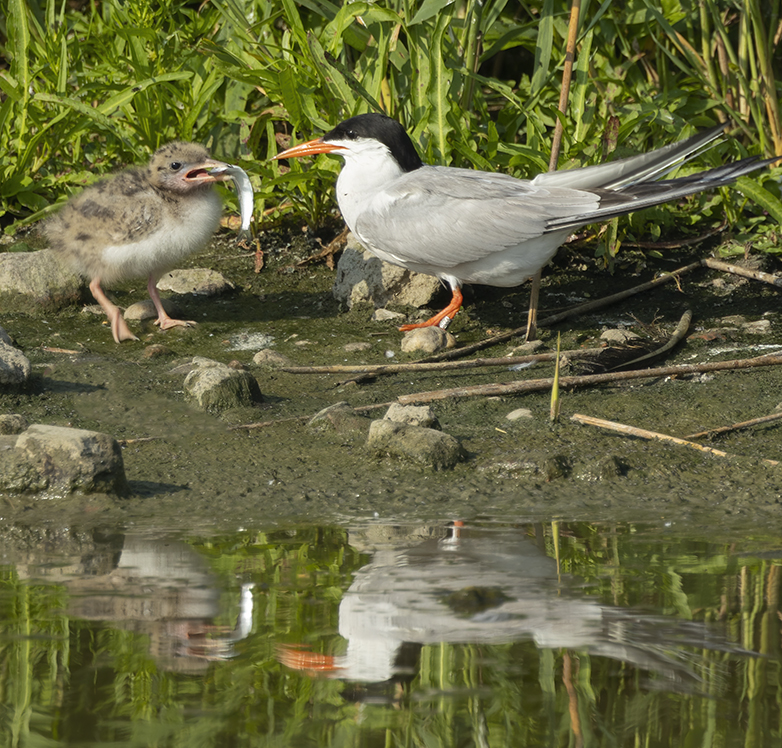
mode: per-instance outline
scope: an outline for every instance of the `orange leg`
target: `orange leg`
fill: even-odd
[[[162,304],[157,287],[157,277],[150,275],[148,281],[148,293],[158,313],[158,319],[154,322],[163,330],[179,326],[186,327],[191,327],[197,324],[195,321],[188,321],[172,319],[165,311]]]
[[[120,343],[125,340],[139,340],[129,329],[123,317],[120,309],[110,301],[103,291],[100,282],[100,278],[96,277],[90,282],[89,287],[93,296],[105,313],[110,323],[113,336],[115,342]]]
[[[460,287],[452,288],[452,300],[446,308],[436,315],[422,323],[402,325],[399,329],[401,331],[408,331],[414,329],[432,326],[438,326],[445,330],[461,307],[463,302],[463,296]]]

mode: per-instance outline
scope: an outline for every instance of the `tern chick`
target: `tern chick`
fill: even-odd
[[[77,272],[90,280],[89,290],[107,315],[115,342],[137,339],[126,324],[120,309],[107,298],[102,288],[135,277],[147,277],[149,295],[158,313],[156,323],[162,330],[177,326],[192,326],[196,322],[171,319],[162,307],[156,282],[189,255],[203,248],[218,227],[222,209],[220,197],[213,188],[214,183],[230,178],[224,173],[210,173],[215,169],[226,169],[227,164],[211,159],[207,150],[198,144],[183,142],[171,142],[156,150],[147,167],[134,167],[92,185],[70,200],[60,212],[46,222],[44,231],[52,247],[68,258]]]

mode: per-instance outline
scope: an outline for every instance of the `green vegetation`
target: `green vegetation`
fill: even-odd
[[[766,746],[779,742],[779,562],[742,554],[741,547],[774,548],[774,538],[739,542],[684,539],[660,528],[617,524],[564,523],[521,527],[519,541],[537,545],[562,571],[562,588],[550,579],[551,600],[579,600],[638,613],[604,621],[594,634],[648,653],[652,662],[679,662],[678,677],[666,676],[627,660],[609,658],[591,648],[538,647],[531,639],[505,643],[428,643],[410,657],[410,673],[396,682],[356,684],[291,669],[280,662],[280,646],[292,645],[316,654],[343,655],[347,643],[337,633],[339,603],[355,575],[368,561],[342,528],[308,527],[243,532],[192,540],[192,565],[208,561],[213,588],[221,590],[220,616],[213,620],[188,619],[188,604],[178,608],[166,577],[135,586],[132,570],[104,564],[96,575],[94,562],[112,554],[113,544],[62,566],[47,563],[47,578],[37,581],[24,577],[36,568],[28,552],[21,563],[0,566],[0,745],[243,746],[587,746]],[[230,649],[215,646],[236,624],[240,584],[254,583],[252,631]],[[180,600],[193,602],[193,586],[179,587]],[[552,632],[568,630],[554,613]],[[709,622],[710,638],[703,640],[699,622]],[[205,639],[197,634],[204,625],[212,629]],[[424,552],[420,573],[428,573]]]
[[[779,4],[749,0],[741,5],[713,0],[650,0],[582,5],[575,70],[567,115],[557,112],[569,10],[566,0],[518,3],[505,0],[387,0],[339,4],[326,0],[216,0],[201,4],[184,0],[62,3],[55,0],[3,0],[6,12],[0,13],[0,222],[7,234],[39,219],[87,182],[126,163],[143,161],[156,146],[178,137],[208,144],[216,155],[239,164],[254,176],[257,214],[281,206],[295,219],[320,223],[333,207],[331,183],[339,165],[335,158],[291,166],[290,172],[269,159],[289,137],[312,137],[351,115],[379,108],[404,122],[429,162],[471,166],[529,176],[547,168],[553,124],[561,115],[565,127],[560,169],[669,143],[724,118],[737,124],[737,136],[704,155],[707,165],[751,154],[782,154],[779,97],[782,65]],[[782,223],[777,170],[737,185],[748,201],[717,195],[694,197],[685,210],[664,206],[624,220],[620,234],[656,239],[676,225],[674,236],[704,233],[727,217],[740,231],[765,232],[765,246],[772,251],[778,243],[768,235],[768,214]],[[610,232],[612,253],[619,245]]]

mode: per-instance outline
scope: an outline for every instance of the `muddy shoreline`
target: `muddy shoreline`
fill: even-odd
[[[267,264],[260,274],[252,273],[253,258],[239,253],[225,234],[188,265],[217,269],[237,286],[232,294],[215,298],[177,297],[183,316],[200,321],[197,329],[160,332],[150,324],[142,329],[139,342],[116,345],[99,319],[73,307],[42,317],[2,313],[0,322],[33,364],[34,377],[26,390],[0,393],[0,411],[23,414],[29,421],[103,431],[128,442],[122,452],[132,493],[127,498],[79,497],[64,502],[5,498],[6,521],[147,527],[192,531],[279,523],[342,522],[375,518],[407,520],[492,517],[521,521],[549,518],[679,523],[734,532],[738,527],[776,533],[782,526],[782,468],[764,465],[762,459],[782,459],[782,427],[772,424],[731,434],[709,443],[735,456],[726,459],[601,432],[568,421],[574,411],[679,436],[772,413],[782,401],[782,371],[772,368],[672,380],[649,380],[563,393],[561,423],[548,423],[549,393],[442,401],[433,406],[444,431],[459,439],[468,457],[453,470],[436,472],[367,451],[363,429],[319,430],[307,426],[305,418],[340,400],[355,407],[386,403],[409,392],[551,375],[549,364],[516,371],[493,369],[392,375],[361,384],[344,383],[346,376],[292,374],[252,365],[253,350],[236,349],[237,335],[260,332],[273,337],[272,348],[300,365],[404,362],[416,357],[399,351],[402,334],[389,322],[372,322],[370,308],[339,309],[331,294],[333,272],[321,264],[295,268],[296,262],[319,249],[311,238],[272,232],[267,237]],[[602,329],[623,324],[643,333],[645,325],[672,330],[686,307],[695,315],[690,338],[665,360],[672,364],[748,357],[771,351],[782,339],[778,291],[771,286],[705,269],[687,275],[678,289],[674,283],[540,332],[548,350],[561,332],[563,349],[597,345]],[[541,304],[548,312],[630,287],[706,254],[705,246],[696,251],[669,253],[655,261],[627,252],[612,275],[569,247],[545,276]],[[258,378],[265,404],[216,416],[201,412],[183,400],[182,378],[171,371],[196,355],[242,363]],[[519,289],[473,288],[451,328],[461,346],[522,324],[529,290]],[[143,282],[116,289],[114,297],[123,306],[145,297]],[[766,334],[747,334],[739,321],[769,320]],[[509,422],[505,415],[518,408],[530,408],[532,417]],[[144,351],[153,344],[165,344],[170,354],[149,358]],[[503,356],[522,341],[515,341],[479,355]],[[370,342],[368,351],[345,351],[346,344]],[[266,420],[280,423],[253,429],[232,428]],[[362,412],[366,419],[383,417],[384,408]],[[774,273],[779,263],[772,259],[764,269]]]

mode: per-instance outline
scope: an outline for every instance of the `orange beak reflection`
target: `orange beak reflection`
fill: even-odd
[[[336,152],[347,149],[342,146],[340,146],[325,142],[320,138],[300,144],[286,150],[276,155],[272,160],[277,160],[287,158],[307,156],[323,153],[327,153]]]

